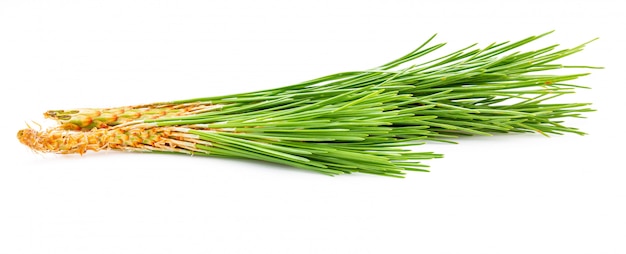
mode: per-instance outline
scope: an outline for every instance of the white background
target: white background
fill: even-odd
[[[63,1],[1,0],[0,5],[1,166],[0,173],[0,253],[596,253],[626,253],[626,167],[624,163],[624,49],[625,41],[623,10],[616,1],[525,1],[518,3],[499,1],[258,1]],[[432,166],[432,173],[410,173],[405,180],[363,175],[330,177],[265,163],[196,157],[104,152],[75,156],[34,154],[16,140],[15,133],[31,120],[42,122],[41,112],[51,109],[118,106],[233,93],[277,87],[336,72],[371,68],[408,52],[434,33],[439,33],[436,42],[450,42],[439,54],[476,42],[484,46],[495,41],[513,40],[555,29],[556,33],[533,44],[533,49],[559,42],[567,48],[597,37],[601,38],[581,53],[560,62],[571,64],[601,65],[607,67],[575,82],[594,88],[565,98],[572,102],[593,102],[598,112],[588,114],[589,118],[567,122],[589,132],[588,136],[567,135],[548,138],[532,134],[462,139],[459,145],[429,144],[415,150],[443,152],[447,158],[427,162]]]

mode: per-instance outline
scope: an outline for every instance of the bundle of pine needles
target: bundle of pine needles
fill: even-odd
[[[40,131],[29,128],[18,131],[18,139],[35,151],[61,153],[84,153],[89,150],[96,151],[107,149],[130,151],[176,153],[262,160],[333,175],[357,172],[400,177],[408,170],[425,171],[427,166],[418,161],[442,156],[428,152],[415,152],[406,148],[429,140],[448,141],[461,135],[489,135],[496,132],[535,132],[546,135],[566,133],[585,134],[578,129],[561,125],[563,117],[580,117],[581,113],[592,111],[586,103],[546,103],[554,98],[571,92],[582,87],[568,83],[589,73],[554,75],[545,72],[563,68],[596,68],[588,66],[565,66],[553,62],[580,51],[588,43],[569,49],[556,50],[558,44],[526,52],[513,51],[517,48],[543,37],[547,33],[515,42],[494,43],[482,49],[473,45],[420,64],[416,60],[443,47],[444,43],[429,45],[434,36],[408,54],[379,67],[368,70],[337,73],[290,86],[255,92],[115,108],[63,110],[47,111],[44,116],[58,121],[58,127]]]

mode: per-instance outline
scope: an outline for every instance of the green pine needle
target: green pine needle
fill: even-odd
[[[589,73],[561,74],[548,74],[553,69],[598,69],[591,66],[565,66],[554,62],[581,51],[591,41],[569,49],[557,50],[558,44],[526,52],[514,51],[518,48],[546,36],[550,32],[511,43],[493,43],[484,48],[476,48],[475,44],[431,60],[419,62],[420,59],[442,48],[444,43],[429,46],[433,36],[409,54],[370,70],[337,73],[285,87],[240,94],[199,98],[112,109],[50,110],[46,115],[60,122],[58,129],[32,133],[22,130],[18,136],[23,143],[38,151],[67,153],[110,148],[124,150],[187,153],[203,155],[260,160],[287,165],[328,175],[344,174],[357,172],[403,178],[405,171],[427,171],[419,161],[426,159],[441,158],[439,154],[416,152],[406,148],[430,140],[449,142],[455,137],[459,136],[514,132],[536,132],[543,135],[569,133],[584,135],[582,131],[562,125],[561,119],[567,117],[580,117],[581,113],[590,112],[589,103],[548,103],[554,99],[586,87],[575,85],[570,82]],[[77,141],[73,147],[68,139],[75,132],[99,134],[97,141]],[[125,134],[133,142],[123,140]],[[43,139],[52,144],[41,144]]]

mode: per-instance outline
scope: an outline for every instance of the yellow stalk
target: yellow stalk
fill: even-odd
[[[81,155],[88,151],[111,150],[109,149],[131,151],[159,151],[188,153],[199,152],[207,153],[196,148],[196,144],[211,145],[209,142],[199,140],[195,135],[188,134],[184,128],[172,127],[158,127],[138,128],[136,125],[131,127],[104,129],[95,129],[83,132],[60,129],[58,128],[39,131],[32,129],[24,129],[19,131],[17,135],[20,142],[37,152],[69,154],[77,153]]]

